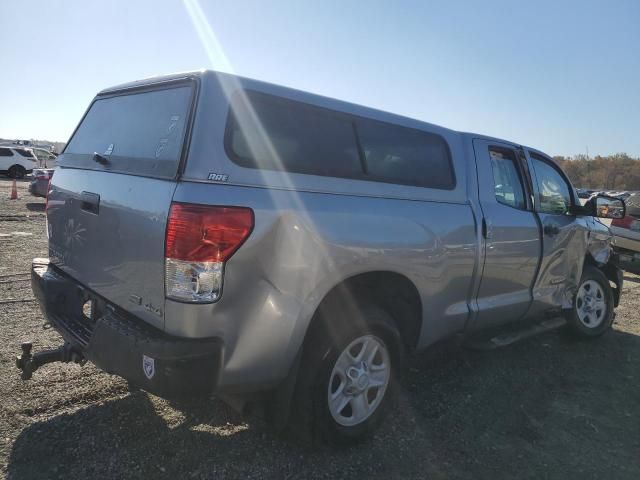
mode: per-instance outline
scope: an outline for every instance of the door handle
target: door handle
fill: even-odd
[[[559,227],[553,224],[545,224],[544,227],[543,231],[545,235],[552,236],[558,234],[560,231]]]
[[[97,215],[99,212],[100,195],[90,192],[83,191],[80,196],[81,204],[81,209],[83,210]]]
[[[485,218],[483,218],[482,221],[482,234],[485,239],[491,239],[492,235],[491,227],[490,223],[487,222]]]

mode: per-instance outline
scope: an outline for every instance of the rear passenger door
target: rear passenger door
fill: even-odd
[[[520,150],[510,144],[476,139],[474,145],[478,178],[479,199],[482,212],[483,262],[482,274],[476,299],[478,311],[477,317],[469,328],[475,330],[517,320],[525,315],[532,301],[532,289],[535,279],[541,252],[541,242],[539,225],[534,212]]]

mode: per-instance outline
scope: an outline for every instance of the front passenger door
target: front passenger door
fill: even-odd
[[[574,289],[579,281],[586,251],[588,230],[585,219],[578,217],[571,212],[575,201],[572,187],[563,172],[550,158],[533,151],[528,151],[527,162],[533,180],[534,200],[534,207],[542,228],[542,256],[538,275],[533,290],[533,303],[529,313],[535,315],[546,309],[571,305]]]

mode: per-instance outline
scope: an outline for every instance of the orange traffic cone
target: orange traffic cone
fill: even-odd
[[[14,178],[12,183],[12,187],[10,197],[11,200],[15,200],[19,198],[18,197],[16,179]]]

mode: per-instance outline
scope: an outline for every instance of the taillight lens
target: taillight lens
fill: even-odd
[[[47,184],[47,189],[45,199],[45,212],[49,211],[48,210],[49,196],[51,189],[51,177],[49,177]]]
[[[42,179],[50,179],[53,175],[53,171],[38,170],[34,170],[32,174],[35,178]]]
[[[234,254],[251,233],[254,223],[254,217],[252,209],[241,207],[225,207],[178,203],[172,203],[166,230],[165,261],[165,282],[166,296],[174,300],[202,303],[215,302],[220,296],[222,289],[225,262]]]

